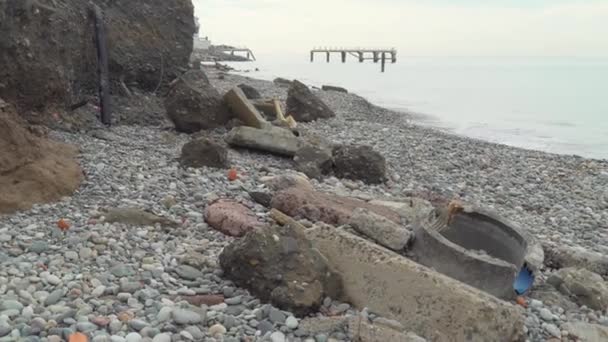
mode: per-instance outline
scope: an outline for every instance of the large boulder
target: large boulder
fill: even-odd
[[[306,145],[298,150],[294,156],[295,168],[306,175],[311,178],[320,179],[331,172],[333,164],[331,150],[311,145]]]
[[[205,138],[198,138],[187,143],[182,147],[182,151],[180,159],[180,164],[185,167],[190,167],[199,168],[204,166],[218,168],[227,168],[229,165],[227,148],[217,143]]]
[[[242,90],[245,95],[247,99],[254,100],[262,98],[262,97],[258,90],[255,88],[249,85],[245,84],[239,84],[238,87]]]
[[[287,113],[293,117],[297,122],[307,122],[335,117],[335,113],[304,84],[296,80],[294,80],[288,92],[287,105]]]
[[[82,100],[85,95],[97,94],[97,55],[94,36],[94,29],[89,2],[80,0],[36,1],[7,0],[0,3],[0,96],[9,102],[17,105],[21,113],[32,110],[41,111],[58,108],[65,109]],[[104,12],[106,25],[110,75],[113,93],[119,93],[119,80],[147,91],[153,91],[158,87],[163,88],[187,67],[193,44],[192,38],[196,28],[194,21],[194,9],[191,0],[134,0],[130,1],[94,1]]]
[[[226,235],[237,237],[243,236],[248,232],[259,228],[262,224],[258,220],[254,212],[248,208],[241,204],[233,201],[225,200],[220,200],[208,206],[204,214],[205,220],[210,226]]]
[[[232,118],[228,108],[219,92],[207,81],[202,77],[206,77],[202,71],[198,70],[190,70],[181,77],[174,83],[165,100],[165,105],[168,116],[174,124],[176,129],[181,132],[188,133],[194,133],[206,129],[216,128],[224,125]]]
[[[226,277],[233,281],[239,286],[244,287],[263,300],[268,301],[280,308],[300,315],[304,315],[317,310],[326,296],[338,298],[341,291],[341,284],[340,277],[331,270],[328,266],[324,257],[309,242],[300,227],[290,225],[282,226],[274,225],[250,232],[244,237],[227,246],[220,255],[220,264]]]
[[[18,210],[28,209],[34,204],[55,201],[72,194],[78,187],[83,177],[82,171],[76,161],[77,151],[74,147],[52,141],[34,134],[27,128],[27,124],[16,114],[11,106],[0,100],[0,213],[8,213]]]
[[[271,202],[271,206],[294,218],[303,218],[313,222],[322,222],[334,225],[343,225],[351,223],[351,217],[355,209],[359,208],[363,208],[388,219],[396,223],[400,223],[401,219],[398,213],[386,207],[373,205],[363,201],[351,198],[338,196],[295,186],[276,193]]]
[[[385,158],[379,153],[373,150],[372,146],[358,145],[343,145],[334,147],[333,154],[334,172],[337,177],[355,180],[360,180],[366,183],[373,184],[383,183],[387,178],[386,174],[387,170]]]
[[[565,295],[569,296],[580,305],[584,305],[595,310],[606,310],[608,307],[608,286],[601,276],[585,269],[569,268],[564,268],[551,275],[546,281],[555,287],[559,291]]]

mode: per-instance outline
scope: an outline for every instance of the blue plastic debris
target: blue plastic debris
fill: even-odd
[[[522,295],[526,293],[532,286],[534,282],[534,277],[533,273],[526,264],[524,264],[514,282],[513,286],[515,291],[518,295]]]

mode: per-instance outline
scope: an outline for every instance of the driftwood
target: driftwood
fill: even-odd
[[[93,12],[95,24],[96,48],[97,48],[98,64],[99,90],[101,117],[101,122],[106,125],[111,125],[110,93],[109,70],[108,58],[108,54],[106,34],[105,26],[101,9],[97,5],[93,5]]]

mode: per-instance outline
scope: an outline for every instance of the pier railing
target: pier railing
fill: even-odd
[[[345,63],[348,55],[353,56],[361,63],[367,60],[371,60],[375,63],[381,62],[381,71],[384,72],[386,61],[390,60],[392,64],[397,62],[397,50],[394,48],[354,48],[332,47],[315,47],[310,52],[310,56],[311,62],[314,62],[315,54],[321,53],[326,55],[326,59],[329,64],[330,60],[330,56],[335,53],[340,54],[342,63]]]

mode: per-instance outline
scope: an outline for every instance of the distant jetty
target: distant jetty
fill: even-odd
[[[355,48],[346,48],[324,47],[322,48],[313,48],[310,52],[310,58],[311,62],[314,62],[314,56],[318,53],[326,55],[326,60],[329,64],[331,54],[340,54],[342,63],[345,63],[348,55],[354,56],[361,63],[367,60],[371,60],[375,63],[381,62],[381,71],[384,72],[386,61],[390,60],[392,64],[397,62],[397,51],[395,48],[383,49]]]

